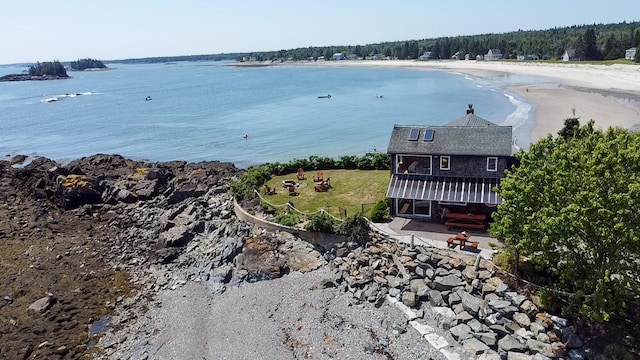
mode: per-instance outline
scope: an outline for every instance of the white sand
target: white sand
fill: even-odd
[[[535,125],[531,126],[530,140],[534,142],[548,134],[556,135],[563,125],[565,119],[574,115],[580,117],[581,124],[585,124],[588,120],[593,119],[597,128],[605,129],[610,126],[632,129],[640,127],[640,66],[630,65],[597,65],[573,63],[507,62],[475,61],[436,61],[369,60],[359,61],[300,62],[294,64],[310,66],[353,66],[376,67],[394,67],[457,72],[487,78],[505,73],[547,78],[549,82],[509,87],[507,91],[516,93],[534,106],[531,118],[535,121]]]

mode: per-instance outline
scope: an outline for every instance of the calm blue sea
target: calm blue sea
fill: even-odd
[[[423,124],[440,125],[464,116],[467,103],[473,103],[477,115],[496,123],[513,125],[518,144],[528,148],[528,134],[533,124],[529,120],[531,106],[503,90],[508,84],[539,80],[508,76],[476,78],[461,74],[422,70],[285,66],[253,68],[230,67],[221,62],[180,62],[176,63],[139,65],[109,64],[111,71],[69,72],[71,79],[54,81],[0,82],[0,157],[20,154],[45,156],[62,162],[99,153],[120,154],[127,157],[157,161],[178,160],[194,161],[209,160],[231,161],[240,167],[276,161],[282,162],[317,155],[337,158],[344,155],[362,155],[371,151],[385,152],[394,124]],[[25,68],[2,65],[0,75],[22,72]],[[317,98],[330,93],[331,99]]]

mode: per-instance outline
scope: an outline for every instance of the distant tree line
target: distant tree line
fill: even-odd
[[[45,75],[63,77],[68,77],[65,68],[63,64],[56,60],[52,62],[39,62],[34,65],[30,65],[28,73],[32,76],[41,76]]]
[[[131,59],[116,60],[112,62],[137,64],[144,63],[160,63],[167,62],[190,61],[214,61],[235,60],[240,59],[248,54],[244,53],[231,53],[229,54],[222,54],[200,55],[173,56],[155,57],[151,57]]]
[[[339,52],[353,54],[359,58],[366,58],[375,54],[398,59],[416,59],[425,52],[431,52],[432,59],[449,59],[457,52],[474,58],[478,55],[485,55],[489,49],[500,49],[505,59],[516,59],[518,55],[535,55],[541,59],[552,59],[561,57],[566,49],[575,49],[578,57],[583,60],[606,60],[624,58],[626,49],[640,46],[640,22],[624,23],[614,24],[601,24],[585,25],[539,30],[520,30],[508,33],[434,38],[419,40],[402,41],[350,46],[310,47],[249,54],[258,60],[291,59],[295,60],[316,59],[322,56],[326,59],[331,59],[332,55]]]
[[[86,58],[84,59],[79,59],[76,61],[71,62],[70,65],[71,69],[78,70],[83,70],[93,68],[106,68],[106,65],[101,61],[96,59]]]

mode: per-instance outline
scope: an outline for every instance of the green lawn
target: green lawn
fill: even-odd
[[[326,192],[315,192],[313,178],[318,172],[305,172],[305,180],[296,180],[296,173],[280,176],[275,176],[266,185],[276,188],[277,194],[273,195],[266,195],[264,185],[260,190],[261,195],[270,203],[276,205],[281,205],[291,201],[298,210],[309,213],[324,209],[338,217],[340,213],[339,207],[347,210],[347,217],[360,212],[364,203],[366,212],[379,200],[385,199],[391,173],[387,170],[339,170],[323,170],[324,179],[330,178],[331,188]],[[294,180],[300,184],[297,196],[290,196],[288,190],[282,186],[283,180]]]

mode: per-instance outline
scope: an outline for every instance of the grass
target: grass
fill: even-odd
[[[313,178],[317,172],[305,172],[305,180],[296,180],[296,173],[273,177],[266,184],[277,189],[277,195],[265,195],[264,185],[260,190],[263,197],[270,203],[274,205],[282,205],[291,201],[298,210],[309,213],[323,209],[336,216],[340,215],[339,207],[347,210],[347,217],[361,212],[364,203],[366,209],[370,209],[376,201],[385,199],[391,173],[387,170],[339,170],[323,170],[324,179],[330,178],[331,188],[326,192],[315,192]],[[298,189],[299,196],[290,196],[288,190],[281,185],[284,180],[294,180],[301,185]]]

